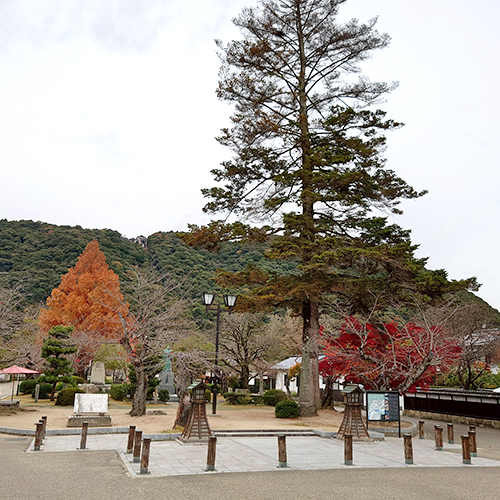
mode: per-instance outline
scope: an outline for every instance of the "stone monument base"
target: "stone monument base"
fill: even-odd
[[[68,417],[67,427],[77,427],[81,429],[83,422],[88,422],[88,427],[111,427],[112,423],[110,415],[73,415]]]

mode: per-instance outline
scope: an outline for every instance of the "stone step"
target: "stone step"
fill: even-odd
[[[270,429],[260,430],[252,430],[216,430],[212,431],[213,435],[217,437],[272,437],[281,435],[288,436],[317,436],[317,434],[311,430],[289,430],[291,429],[283,430]]]

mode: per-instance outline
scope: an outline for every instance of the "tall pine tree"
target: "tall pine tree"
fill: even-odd
[[[315,414],[319,405],[318,345],[320,305],[325,294],[335,294],[352,312],[370,308],[411,289],[424,293],[432,288],[437,295],[450,285],[444,275],[425,272],[425,260],[415,260],[408,232],[388,223],[384,213],[400,213],[398,205],[402,199],[413,199],[422,196],[388,168],[382,155],[386,144],[385,133],[401,126],[373,106],[396,86],[372,81],[358,75],[361,63],[389,44],[389,36],[375,31],[376,18],[361,25],[356,19],[343,24],[336,22],[338,9],[346,0],[260,0],[258,7],[244,9],[234,21],[245,37],[225,45],[219,41],[221,64],[218,97],[235,105],[231,128],[223,129],[219,142],[232,150],[233,158],[212,172],[219,186],[203,191],[210,200],[204,210],[258,224],[258,229],[239,222],[232,224],[216,221],[205,227],[192,226],[186,241],[192,244],[214,245],[219,240],[273,237],[270,258],[297,260],[298,272],[290,276],[268,275],[254,268],[237,275],[224,274],[222,278],[226,284],[254,285],[253,298],[271,305],[291,305],[303,319],[300,407],[302,416]]]

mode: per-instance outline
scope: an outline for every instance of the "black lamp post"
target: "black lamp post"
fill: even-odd
[[[220,305],[212,305],[214,300],[215,294],[204,292],[202,295],[202,302],[205,306],[207,311],[211,310],[216,311],[216,338],[215,367],[215,371],[212,406],[212,414],[216,415],[217,399],[217,384],[219,379],[218,374],[218,362],[219,346],[220,324],[220,317],[221,311],[226,309],[230,313],[235,304],[237,299],[237,295],[224,295],[224,299],[225,309],[222,309]]]

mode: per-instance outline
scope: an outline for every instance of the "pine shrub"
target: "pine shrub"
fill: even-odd
[[[295,418],[299,416],[299,406],[295,401],[291,400],[285,400],[276,404],[275,411],[275,416],[278,418]]]
[[[287,399],[287,396],[285,392],[280,390],[274,389],[270,389],[266,391],[265,392],[263,396],[263,402],[265,405],[272,406],[276,406],[278,403]]]
[[[84,391],[78,388],[73,387],[69,387],[65,389],[63,389],[59,392],[56,399],[55,405],[66,406],[74,405],[75,393],[84,393]]]

